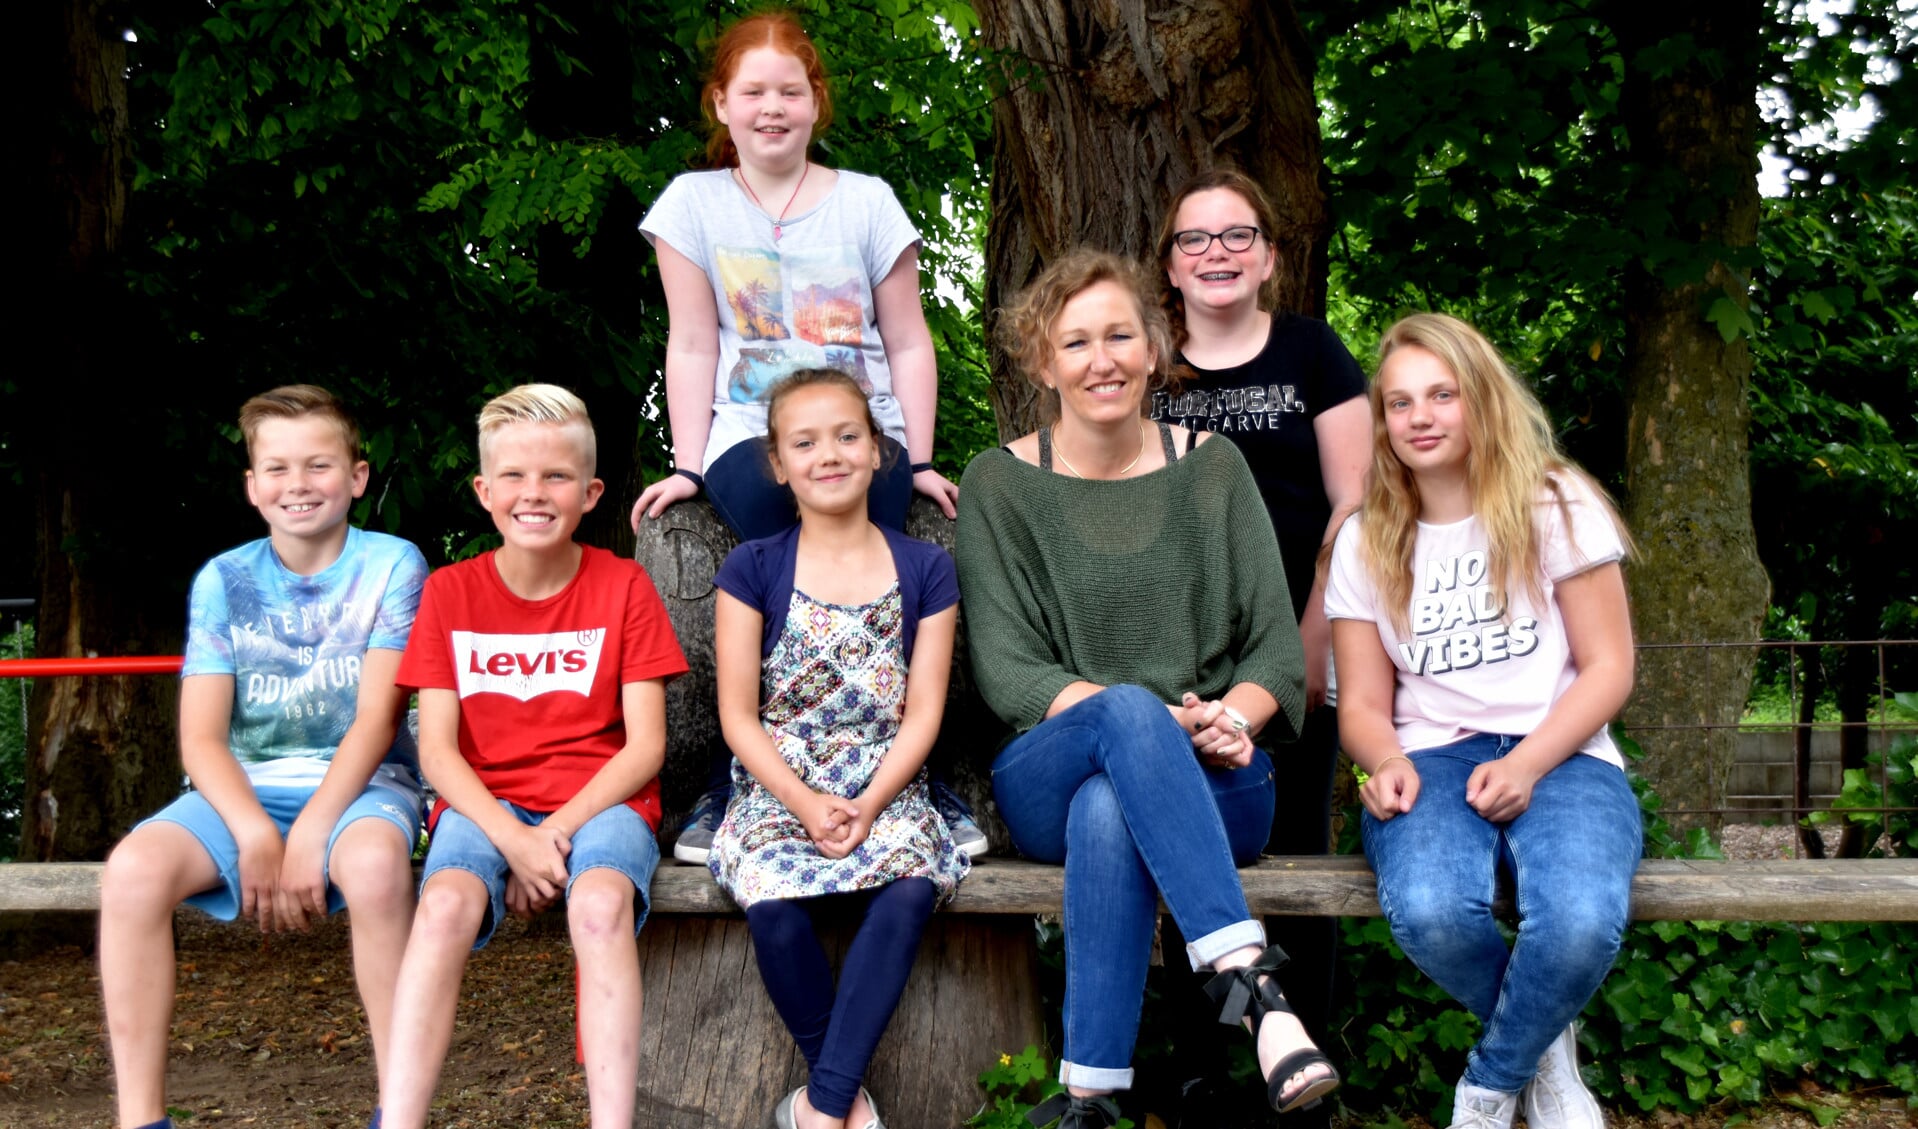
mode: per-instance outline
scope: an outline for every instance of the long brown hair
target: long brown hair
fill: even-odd
[[[832,106],[827,77],[819,52],[794,15],[784,10],[770,10],[747,16],[730,25],[715,44],[711,71],[701,94],[701,109],[710,131],[706,151],[710,168],[728,168],[738,165],[738,155],[727,126],[718,121],[715,102],[735,75],[744,53],[765,46],[798,59],[804,68],[818,111],[812,130],[815,139],[831,122]]]
[[[1178,212],[1186,200],[1199,193],[1219,189],[1229,190],[1241,197],[1253,211],[1257,224],[1275,259],[1275,270],[1259,287],[1258,308],[1269,312],[1277,310],[1281,283],[1277,263],[1277,245],[1275,239],[1276,214],[1268,196],[1256,181],[1236,168],[1222,167],[1200,173],[1189,180],[1176,191],[1165,209],[1155,245],[1156,261],[1161,269],[1158,276],[1159,302],[1166,314],[1175,348],[1182,350],[1188,339],[1183,294],[1171,285],[1164,269],[1174,251]]]

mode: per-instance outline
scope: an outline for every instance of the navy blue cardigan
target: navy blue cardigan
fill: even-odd
[[[763,619],[762,658],[770,655],[784,627],[794,585],[799,525],[781,533],[741,544],[730,553],[714,577],[715,586],[761,612]],[[953,559],[943,548],[880,525],[891,549],[901,593],[903,655],[910,664],[919,620],[958,604],[960,596]]]

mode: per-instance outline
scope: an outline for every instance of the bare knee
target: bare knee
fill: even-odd
[[[576,946],[632,939],[635,889],[631,882],[615,870],[595,867],[573,880],[567,903],[569,927]]]
[[[413,933],[435,947],[463,947],[471,945],[490,906],[490,898],[484,885],[476,876],[464,871],[444,870],[434,874],[421,893]]]
[[[329,858],[329,875],[353,912],[359,915],[391,916],[406,913],[413,905],[412,873],[409,850],[397,828],[382,820],[367,819],[355,822],[339,835]]]
[[[219,875],[205,849],[183,829],[152,825],[125,838],[110,854],[101,876],[101,919],[104,924],[110,921],[125,923],[165,920],[185,897],[217,883]]]

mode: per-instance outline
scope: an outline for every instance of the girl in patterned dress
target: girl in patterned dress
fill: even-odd
[[[768,430],[773,474],[794,491],[801,523],[783,534],[742,544],[717,573],[715,644],[721,729],[735,756],[733,794],[707,863],[722,887],[745,909],[765,987],[809,1066],[809,1083],[783,1098],[774,1114],[780,1129],[884,1129],[862,1081],[869,1060],[901,997],[926,920],[967,872],[968,862],[929,800],[923,765],[940,725],[953,646],[958,595],[954,564],[943,549],[874,524],[867,518],[866,491],[883,458],[875,422],[857,382],[835,370],[803,370],[777,383],[768,399]],[[858,920],[836,987],[815,927],[830,918]]]

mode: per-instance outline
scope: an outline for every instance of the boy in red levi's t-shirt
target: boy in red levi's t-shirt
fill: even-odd
[[[636,1089],[641,994],[636,941],[659,852],[654,835],[660,816],[656,776],[664,759],[666,682],[688,669],[656,590],[638,564],[571,540],[581,518],[599,499],[593,432],[582,402],[551,385],[525,385],[490,401],[479,415],[481,468],[474,489],[505,539],[500,550],[439,570],[428,579],[397,681],[419,689],[421,768],[439,794],[417,916],[406,948],[395,1007],[395,1052],[373,1125],[399,1129],[422,1127],[453,1028],[460,979],[469,950],[484,946],[503,911],[537,912],[564,895],[580,974],[579,1015],[593,1125],[630,1125]]]

